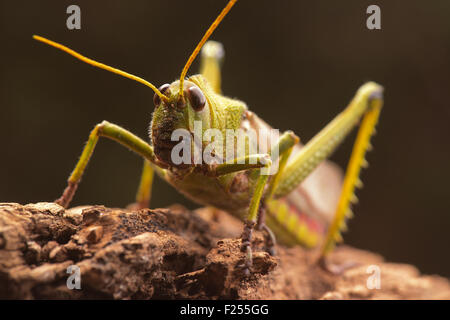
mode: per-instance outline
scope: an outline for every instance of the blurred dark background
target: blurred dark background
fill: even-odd
[[[305,142],[346,106],[359,86],[369,79],[385,85],[385,105],[373,144],[375,148],[368,156],[370,167],[361,174],[365,187],[356,194],[361,198],[345,239],[348,244],[382,253],[388,260],[415,264],[424,272],[450,276],[449,239],[450,127],[450,4],[449,0],[419,1],[366,1],[362,0],[332,1],[260,1],[240,0],[212,37],[224,44],[226,51],[223,78],[223,93],[246,101],[252,110],[280,130],[293,129]],[[166,0],[140,1],[1,1],[0,14],[1,53],[0,88],[0,201],[25,203],[54,200],[62,191],[91,129],[104,119],[122,126],[145,138],[153,107],[151,90],[135,82],[89,66],[59,51],[32,40],[32,34],[38,34],[67,45],[88,56],[143,77],[158,86],[176,79],[193,48],[226,2],[209,0],[187,1]],[[133,201],[143,161],[114,142],[101,140],[72,205],[97,204],[122,207]],[[162,180],[155,183],[152,207],[166,206],[176,202],[195,208]],[[382,29],[371,31],[366,28],[366,9],[371,3],[381,6]],[[66,25],[66,7],[77,3],[81,8],[81,30],[67,30]],[[352,146],[354,134],[332,158],[345,167]],[[189,71],[193,75],[198,69],[198,60]]]

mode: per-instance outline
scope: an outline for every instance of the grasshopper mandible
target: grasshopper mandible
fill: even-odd
[[[247,274],[252,264],[252,252],[251,248],[252,232],[255,226],[267,232],[269,243],[274,244],[274,232],[282,242],[289,244],[301,244],[307,247],[321,247],[319,263],[332,271],[339,271],[326,264],[325,257],[342,238],[340,232],[346,229],[345,221],[352,215],[349,205],[357,200],[354,194],[355,188],[362,186],[359,176],[361,168],[366,166],[365,153],[371,148],[370,141],[382,107],[382,86],[372,82],[364,84],[358,91],[348,106],[304,146],[299,142],[299,138],[291,131],[284,132],[266,153],[245,153],[242,159],[235,158],[220,164],[202,162],[188,165],[174,163],[171,158],[175,143],[170,137],[176,129],[184,129],[192,133],[194,120],[203,124],[203,130],[214,129],[218,130],[251,128],[269,132],[271,127],[249,110],[244,102],[221,95],[221,60],[223,56],[223,49],[219,43],[207,40],[233,6],[237,0],[231,0],[208,29],[183,68],[179,80],[157,88],[146,80],[90,59],[62,45],[38,36],[33,38],[59,49],[89,64],[137,81],[149,87],[155,92],[154,99],[155,108],[150,126],[150,144],[124,129],[106,121],[96,125],[90,134],[88,141],[62,195],[56,202],[68,208],[99,138],[105,137],[116,141],[144,158],[144,166],[136,199],[140,208],[148,208],[150,199],[154,172],[186,196],[199,204],[210,205],[226,211],[244,220],[244,229],[242,235],[242,249],[246,257],[243,267]],[[353,128],[359,124],[359,129],[344,178],[334,164],[326,160]],[[201,50],[201,74],[185,78],[190,66]],[[277,161],[278,170],[274,175],[262,174],[263,169],[269,169]],[[203,150],[206,146],[202,140],[199,147]]]

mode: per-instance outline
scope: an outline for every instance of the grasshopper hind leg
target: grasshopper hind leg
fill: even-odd
[[[327,234],[322,244],[319,263],[325,269],[333,273],[340,273],[351,265],[338,267],[327,264],[326,255],[334,249],[335,244],[343,241],[341,232],[346,230],[346,220],[352,216],[349,204],[356,201],[354,194],[355,188],[362,186],[359,176],[361,168],[367,166],[365,155],[366,151],[370,150],[370,139],[375,130],[383,102],[382,94],[384,88],[373,82],[368,82],[361,87],[346,109],[337,116],[302,148],[293,158],[284,169],[279,182],[276,186],[273,194],[275,198],[284,197],[297,187],[322,161],[329,157],[353,128],[360,124],[357,136],[347,168],[341,193],[335,215],[329,226]]]
[[[371,149],[370,140],[371,136],[375,133],[375,127],[378,121],[379,115],[382,105],[382,99],[381,92],[375,92],[369,96],[367,101],[368,109],[364,115],[356,138],[347,168],[345,176],[342,190],[335,216],[329,228],[328,233],[321,249],[321,254],[318,262],[322,268],[334,274],[339,274],[350,268],[356,267],[357,263],[346,263],[340,266],[332,265],[326,261],[326,256],[333,248],[336,242],[342,242],[342,237],[340,232],[346,230],[346,220],[353,215],[351,208],[351,203],[357,201],[355,194],[356,187],[362,188],[362,183],[359,177],[361,169],[367,166],[367,162],[365,159],[366,152]]]

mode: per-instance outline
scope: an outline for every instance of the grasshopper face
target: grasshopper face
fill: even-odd
[[[191,150],[193,149],[194,137],[194,121],[202,121],[202,129],[208,129],[209,125],[209,109],[206,95],[199,86],[192,81],[186,80],[183,86],[183,97],[180,97],[180,82],[176,81],[171,84],[165,84],[158,89],[168,98],[168,101],[162,101],[156,93],[154,97],[155,110],[153,114],[150,129],[150,136],[154,149],[155,154],[158,160],[169,167],[189,167],[193,162],[192,155],[190,164],[183,163],[179,164],[175,164],[171,156],[173,147],[179,143],[178,138],[172,138],[173,131],[181,129],[191,136]]]

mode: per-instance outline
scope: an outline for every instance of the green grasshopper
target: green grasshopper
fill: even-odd
[[[249,110],[244,102],[221,95],[221,64],[223,49],[219,43],[207,40],[233,6],[237,0],[231,0],[208,29],[183,68],[179,80],[157,88],[146,80],[90,59],[62,45],[35,35],[35,39],[57,48],[89,64],[137,81],[149,87],[155,92],[154,99],[155,108],[150,126],[150,144],[124,129],[106,121],[96,125],[90,134],[88,141],[62,195],[56,202],[65,208],[69,206],[100,136],[116,141],[144,158],[144,166],[136,198],[137,205],[141,208],[149,208],[154,172],[186,196],[199,204],[208,205],[224,210],[244,220],[244,229],[242,235],[242,251],[247,254],[243,268],[247,274],[252,265],[252,232],[255,226],[267,232],[269,245],[273,249],[274,233],[285,244],[299,244],[311,248],[320,246],[320,265],[335,273],[339,268],[327,265],[325,257],[342,238],[341,233],[346,227],[346,219],[352,215],[350,205],[358,200],[354,194],[355,188],[362,185],[359,176],[361,168],[366,166],[365,153],[371,148],[370,141],[382,107],[382,86],[372,82],[362,85],[347,107],[305,145],[300,144],[298,137],[291,131],[284,132],[264,153],[247,152],[241,157],[232,158],[222,163],[174,163],[172,156],[176,144],[171,137],[176,130],[183,129],[193,135],[195,121],[202,123],[202,133],[208,129],[216,129],[222,132],[229,129],[253,129],[263,133],[270,131],[271,127]],[[359,128],[344,179],[335,165],[326,160],[358,123]],[[200,52],[202,57],[200,74],[185,78],[190,66]],[[273,167],[275,163],[279,166],[275,174],[269,175],[262,172]],[[205,141],[200,141],[201,152],[207,147]],[[191,141],[188,147],[192,149],[197,142]],[[222,138],[225,145],[232,140]]]

